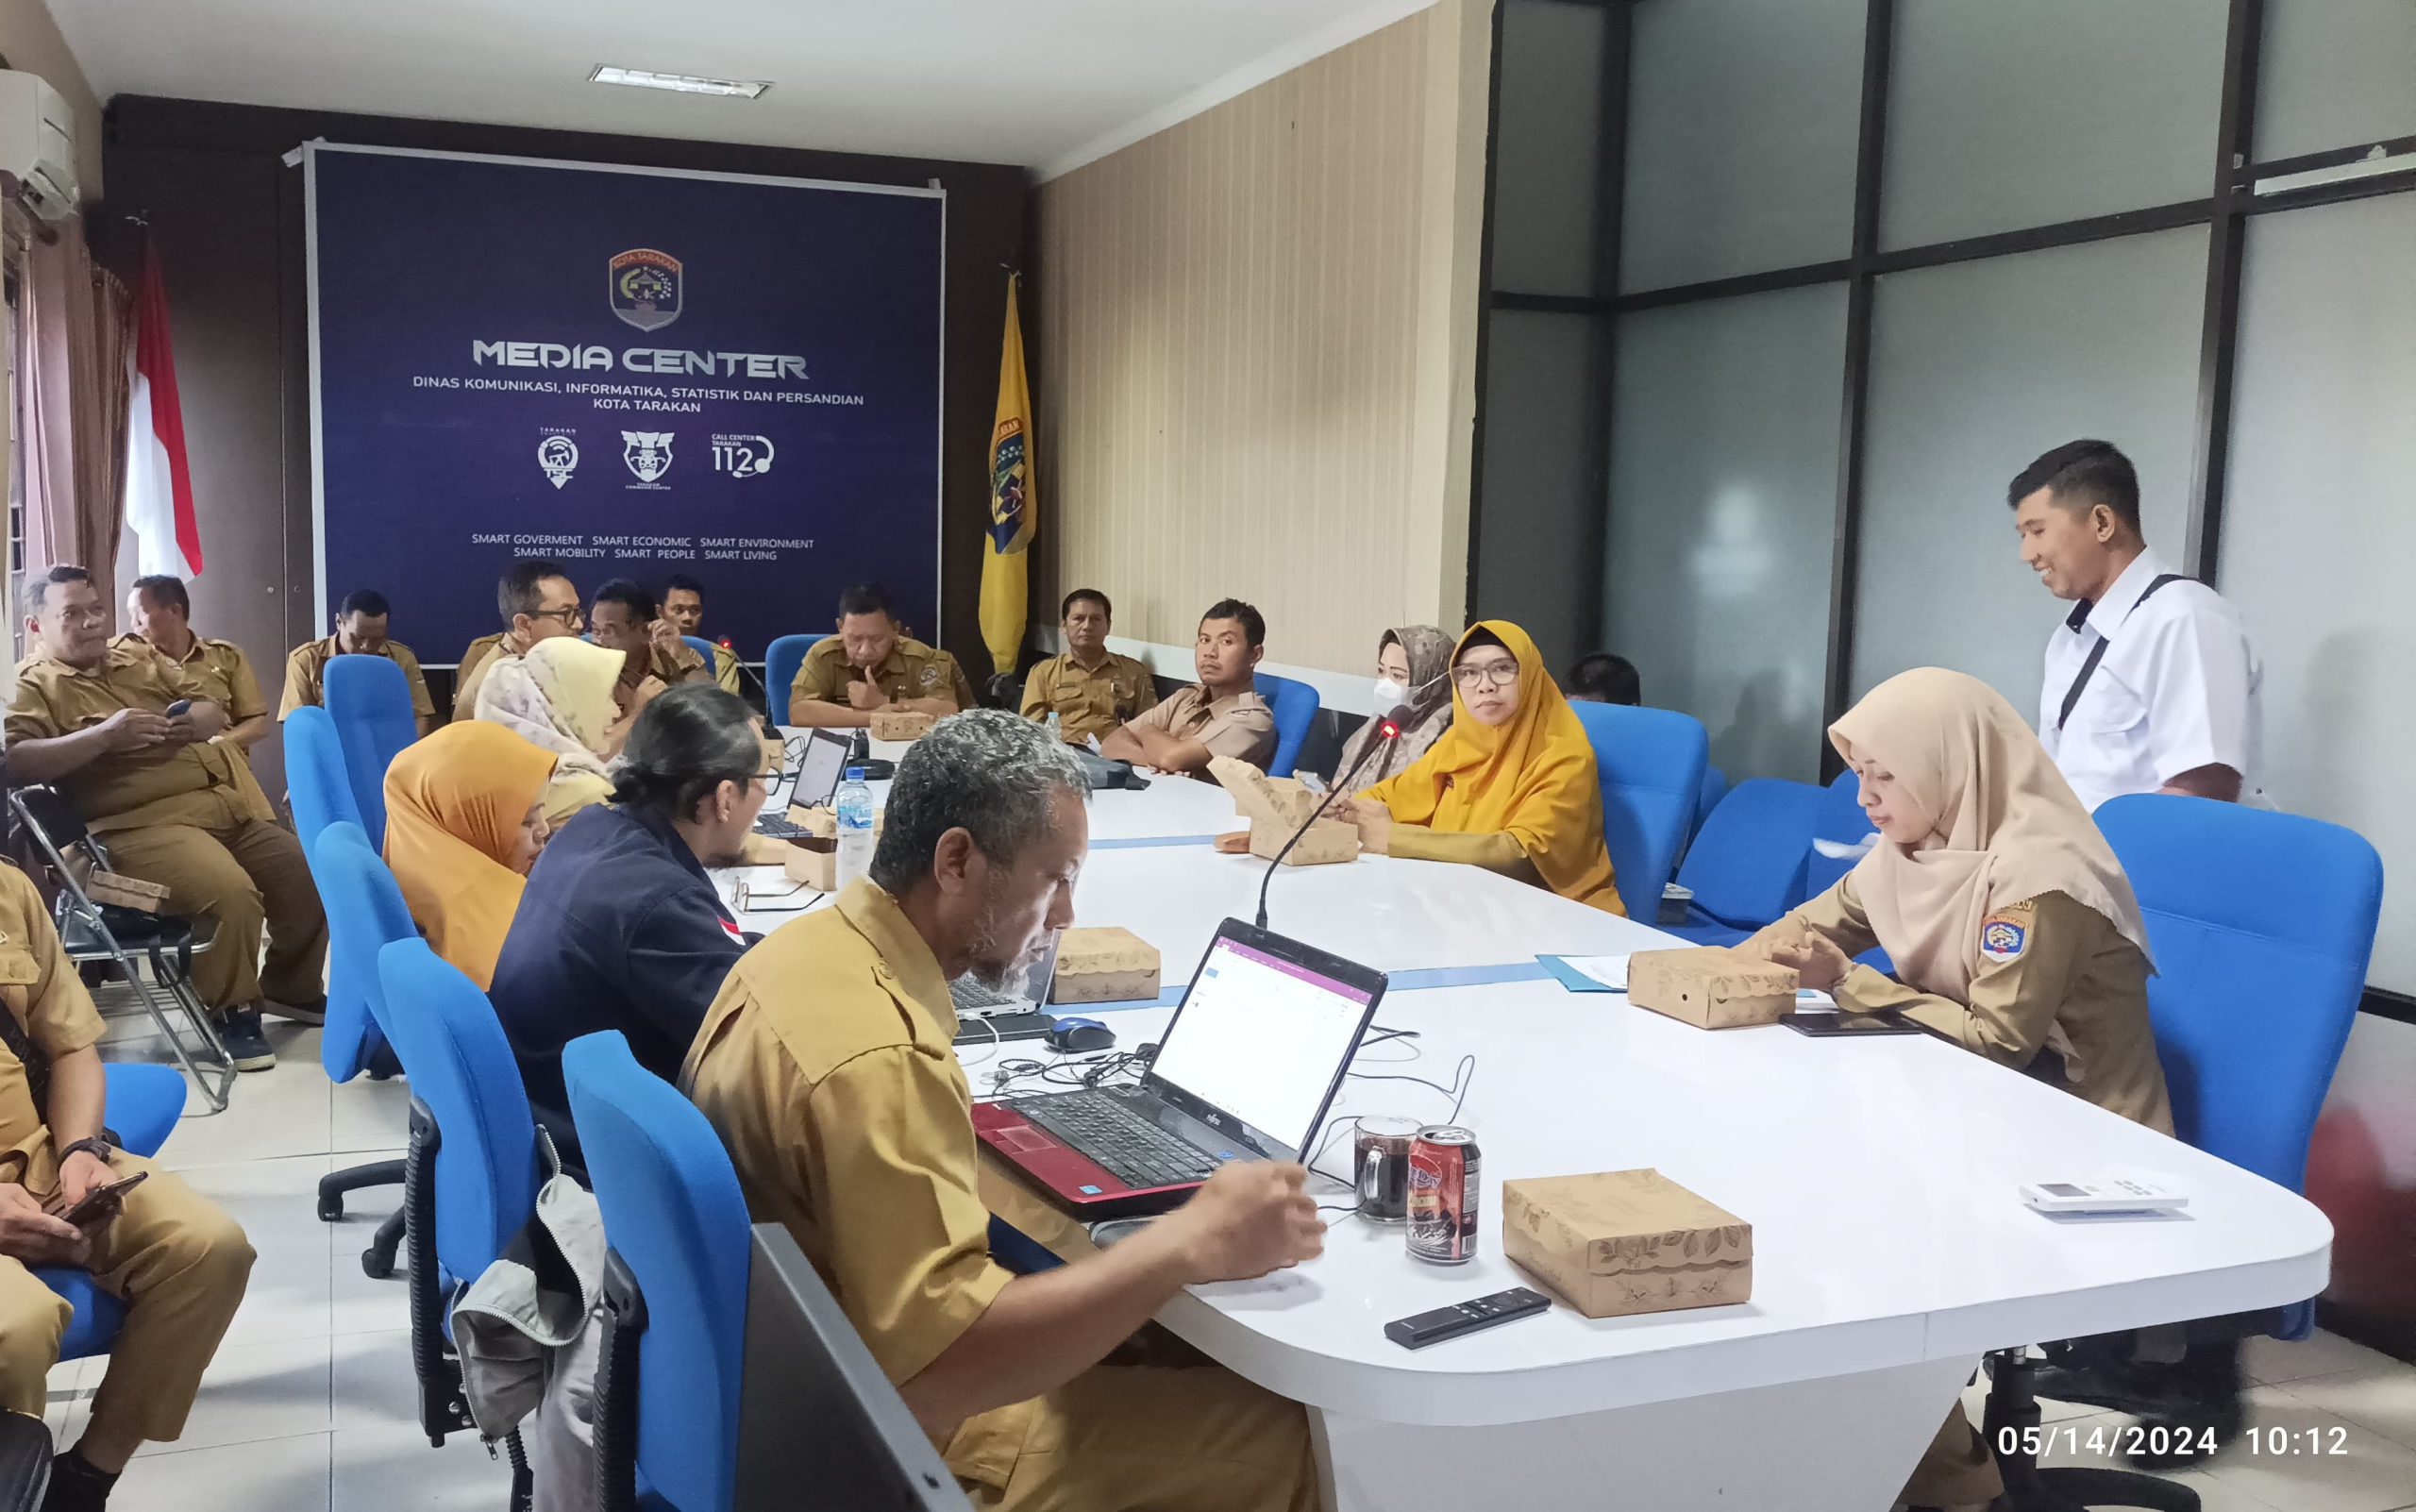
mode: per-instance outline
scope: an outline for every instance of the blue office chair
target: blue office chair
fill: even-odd
[[[365,831],[345,768],[340,734],[331,715],[322,707],[307,706],[295,709],[284,721],[284,745],[289,795],[297,834],[309,860],[324,830],[335,823],[349,823]],[[369,1016],[362,986],[352,979],[349,961],[334,958],[330,963],[329,990],[322,1043],[322,1065],[332,1081],[344,1084],[369,1067],[384,1044]]]
[[[344,767],[363,830],[374,847],[382,847],[385,824],[383,780],[394,757],[417,738],[417,728],[408,680],[399,664],[385,656],[340,655],[329,659],[324,673],[325,706],[339,734]]]
[[[1718,806],[1689,847],[1677,881],[1694,893],[1686,921],[1670,932],[1702,945],[1733,945],[1777,919],[1804,899],[1804,870],[1823,791],[1816,786],[1779,780],[1754,779],[1739,783]]]
[[[158,1063],[110,1063],[106,1066],[105,1122],[119,1149],[146,1157],[156,1155],[180,1118],[187,1097],[186,1080],[176,1068]],[[125,1319],[125,1304],[96,1285],[89,1273],[79,1269],[42,1268],[34,1272],[55,1292],[70,1302],[75,1312],[60,1342],[59,1360],[82,1359],[109,1352]]]
[[[638,1066],[619,1032],[605,1032],[576,1038],[563,1050],[562,1065],[572,1112],[611,1249],[605,1287],[607,1330],[596,1385],[596,1431],[604,1512],[648,1506],[674,1512],[727,1512],[732,1499],[748,1278],[749,1223],[736,1175],[717,1135],[700,1111],[668,1084]],[[641,1476],[653,1494],[640,1500]]]
[[[2296,1192],[2303,1189],[2309,1142],[2361,1000],[2379,913],[2384,870],[2373,846],[2353,832],[2322,821],[2193,798],[2137,794],[2109,800],[2094,815],[2128,876],[2141,908],[2156,969],[2147,987],[2153,1026],[2181,1140]],[[2086,1505],[2196,1508],[2196,1500],[2173,1483],[2126,1471],[2039,1469],[2031,1456],[1999,1456],[2014,1505],[2024,1508],[2058,1495]],[[2038,1364],[2018,1351],[1992,1356],[1987,1440],[2037,1422]],[[2232,1325],[2293,1340],[2312,1333],[2315,1308],[2309,1300]]]
[[[1254,675],[1255,692],[1271,706],[1278,742],[1266,768],[1270,776],[1288,777],[1293,773],[1321,704],[1314,688],[1302,682],[1262,672]]]
[[[1690,832],[1690,843],[1693,835],[1699,834],[1712,814],[1731,790],[1729,781],[1719,767],[1706,765]]]
[[[1867,813],[1860,807],[1858,780],[1851,770],[1843,772],[1828,784],[1813,835],[1816,839],[1847,846],[1855,845],[1875,833]],[[1823,856],[1816,851],[1808,858],[1805,882],[1807,899],[1826,892],[1858,862],[1858,857],[1844,859]]]
[[[767,711],[773,724],[785,724],[790,690],[805,657],[814,645],[829,637],[829,632],[815,634],[790,634],[775,638],[766,648],[764,681],[770,702],[777,706]]]
[[[411,1348],[421,1389],[420,1421],[433,1447],[474,1425],[461,1400],[458,1368],[447,1354],[448,1315],[457,1289],[484,1273],[531,1217],[541,1179],[536,1126],[508,1038],[483,991],[417,937],[390,941],[378,954],[380,981],[413,1095],[405,1192]]]
[[[397,884],[359,827],[344,821],[327,826],[307,853],[328,924],[331,969],[359,987],[368,1018],[384,1045],[394,1044],[378,956],[388,942],[420,937]],[[403,1183],[407,1177],[406,1161],[373,1162],[330,1173],[320,1184],[318,1215],[326,1222],[343,1218],[343,1194],[361,1187]],[[393,1275],[394,1254],[404,1236],[405,1214],[400,1208],[381,1223],[362,1260],[365,1273],[382,1280]]]
[[[1581,702],[1571,704],[1586,731],[1596,759],[1602,803],[1605,840],[1613,865],[1617,887],[1629,917],[1647,923],[1654,921],[1698,805],[1707,752],[1707,733],[1701,722],[1684,714],[1655,709]]]
[[[712,671],[716,665],[716,646],[706,638],[684,634],[681,639],[689,647],[701,657],[708,671]]]

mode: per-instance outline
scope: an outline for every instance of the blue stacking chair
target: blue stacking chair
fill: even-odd
[[[785,724],[790,690],[805,657],[814,645],[830,636],[826,632],[815,634],[790,634],[775,638],[766,648],[764,680],[768,701],[776,706],[766,711],[773,724]]]
[[[283,723],[289,795],[296,830],[307,858],[311,860],[319,836],[333,823],[349,823],[365,831],[346,771],[339,733],[331,715],[323,708],[307,706],[294,710]],[[344,1084],[368,1068],[384,1044],[369,1016],[363,986],[352,979],[352,962],[339,957],[330,960],[329,991],[322,1040],[322,1065],[332,1081]]]
[[[1777,919],[1804,899],[1804,871],[1817,817],[1826,795],[1817,786],[1779,780],[1747,780],[1729,792],[1691,843],[1677,880],[1695,894],[1686,922],[1670,932],[1703,945],[1733,945]]]
[[[1712,814],[1731,790],[1729,781],[1722,770],[1715,766],[1705,766],[1690,836],[1698,834]]]
[[[369,1021],[381,1044],[394,1044],[378,965],[379,951],[391,941],[420,937],[396,882],[359,826],[342,821],[327,825],[307,853],[328,924],[331,969],[359,989]],[[373,1162],[331,1173],[321,1181],[318,1212],[323,1221],[337,1221],[343,1218],[343,1193],[361,1187],[403,1183],[407,1177],[406,1161]],[[405,1213],[401,1208],[382,1222],[361,1260],[365,1273],[379,1280],[392,1276],[395,1252],[404,1237]],[[335,1023],[331,1000],[329,1029]]]
[[[749,1265],[749,1221],[733,1168],[707,1118],[676,1089],[638,1066],[619,1032],[585,1034],[566,1047],[562,1060],[572,1112],[610,1248],[605,1291],[607,1330],[596,1386],[596,1429],[604,1512],[645,1506],[671,1512],[727,1512],[732,1502]]]
[[[187,1096],[186,1079],[173,1067],[146,1063],[110,1063],[106,1065],[105,1122],[119,1149],[146,1157],[157,1154],[181,1117]],[[125,1319],[124,1302],[97,1286],[89,1272],[74,1268],[41,1268],[34,1273],[75,1309],[60,1343],[59,1358],[63,1361],[109,1353]]]
[[[385,824],[383,779],[394,756],[418,737],[408,680],[399,664],[385,656],[340,655],[329,660],[324,673],[325,706],[338,732],[345,769],[362,828],[374,848],[382,848]]]
[[[1650,924],[1658,918],[1661,899],[1694,818],[1707,758],[1707,731],[1698,719],[1673,711],[1581,702],[1571,704],[1585,729],[1596,759],[1602,801],[1605,840],[1615,870],[1617,886],[1629,917]]]
[[[1867,814],[1860,806],[1858,778],[1850,770],[1843,772],[1828,785],[1814,832],[1814,838],[1841,845],[1855,845],[1875,832]],[[1805,897],[1816,897],[1831,888],[1855,865],[1857,859],[1837,859],[1813,852],[1807,863]]]
[[[712,671],[716,665],[716,646],[706,638],[684,634],[680,639],[702,658],[708,671]]]
[[[1254,688],[1259,697],[1271,706],[1278,743],[1267,767],[1268,775],[1285,777],[1292,775],[1320,707],[1320,700],[1313,686],[1299,681],[1262,672],[1254,675]]]
[[[461,1400],[458,1369],[447,1354],[448,1317],[456,1289],[482,1275],[531,1217],[541,1179],[536,1126],[511,1047],[486,995],[420,938],[388,942],[377,955],[382,991],[413,1094],[405,1195],[411,1348],[421,1388],[420,1421],[433,1447],[452,1432],[475,1429]],[[522,1462],[515,1443],[512,1456],[516,1473]]]

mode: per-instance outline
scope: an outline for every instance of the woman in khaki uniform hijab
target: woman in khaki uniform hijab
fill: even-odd
[[[1800,970],[1804,986],[1831,991],[1843,1008],[1898,1011],[1966,1048],[2063,1086],[2104,1108],[2170,1134],[2173,1125],[2146,1006],[2146,932],[2130,886],[2113,852],[2026,724],[1997,693],[1965,674],[1924,667],[1885,681],[1831,728],[1831,741],[1861,782],[1861,800],[1881,840],[1839,883],[1739,947]],[[1915,1506],[1985,1505],[2003,1490],[1992,1460],[1958,1405],[1904,1490]],[[1893,980],[1850,957],[1882,946],[1898,968]]]

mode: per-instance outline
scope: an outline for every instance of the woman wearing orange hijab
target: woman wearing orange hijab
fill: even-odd
[[[557,757],[498,725],[470,720],[447,725],[405,748],[390,765],[383,787],[388,814],[385,855],[413,916],[437,954],[486,989],[520,900],[526,874],[549,836],[542,801],[554,773]]]
[[[1596,763],[1586,732],[1524,630],[1507,621],[1485,621],[1464,633],[1451,658],[1453,709],[1450,728],[1425,754],[1399,774],[1335,806],[1359,826],[1364,848],[1384,855],[1478,865],[1612,914],[1623,915],[1605,845]]]

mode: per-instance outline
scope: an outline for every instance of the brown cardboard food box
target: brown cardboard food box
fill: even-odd
[[[1628,963],[1628,998],[1632,1003],[1702,1028],[1718,1029],[1773,1023],[1792,1010],[1799,983],[1799,972],[1723,948],[1700,948],[1636,953]]]
[[[928,733],[936,721],[932,715],[925,713],[883,709],[872,712],[869,717],[869,734],[872,739],[892,742],[912,742]]]
[[[1156,999],[1160,990],[1161,956],[1157,949],[1122,928],[1068,928],[1061,937],[1049,1001],[1055,1004],[1127,1002]]]
[[[835,812],[828,807],[791,806],[786,815],[788,821],[805,828],[816,838],[836,840]],[[877,810],[875,814],[874,832],[877,838],[885,829],[885,810]]]
[[[1503,1252],[1586,1317],[1595,1319],[1746,1302],[1752,1295],[1752,1226],[1651,1168],[1593,1174],[1505,1182],[1502,1195]]]
[[[1250,822],[1249,853],[1262,860],[1272,860],[1320,801],[1320,797],[1294,779],[1270,779],[1257,768],[1236,759],[1219,756],[1211,760],[1209,772],[1234,798],[1237,808]],[[1356,860],[1361,850],[1356,825],[1335,819],[1319,819],[1284,858],[1284,865],[1293,866],[1343,863]]]
[[[766,736],[763,740],[766,771],[785,773],[787,765],[787,752],[785,740],[777,736]]]
[[[745,839],[743,848],[743,865],[784,865],[794,847],[792,842],[772,836],[750,832]]]
[[[781,842],[785,852],[781,862],[787,878],[814,891],[830,894],[837,889],[835,872],[837,844],[835,838],[826,835],[802,841]]]

